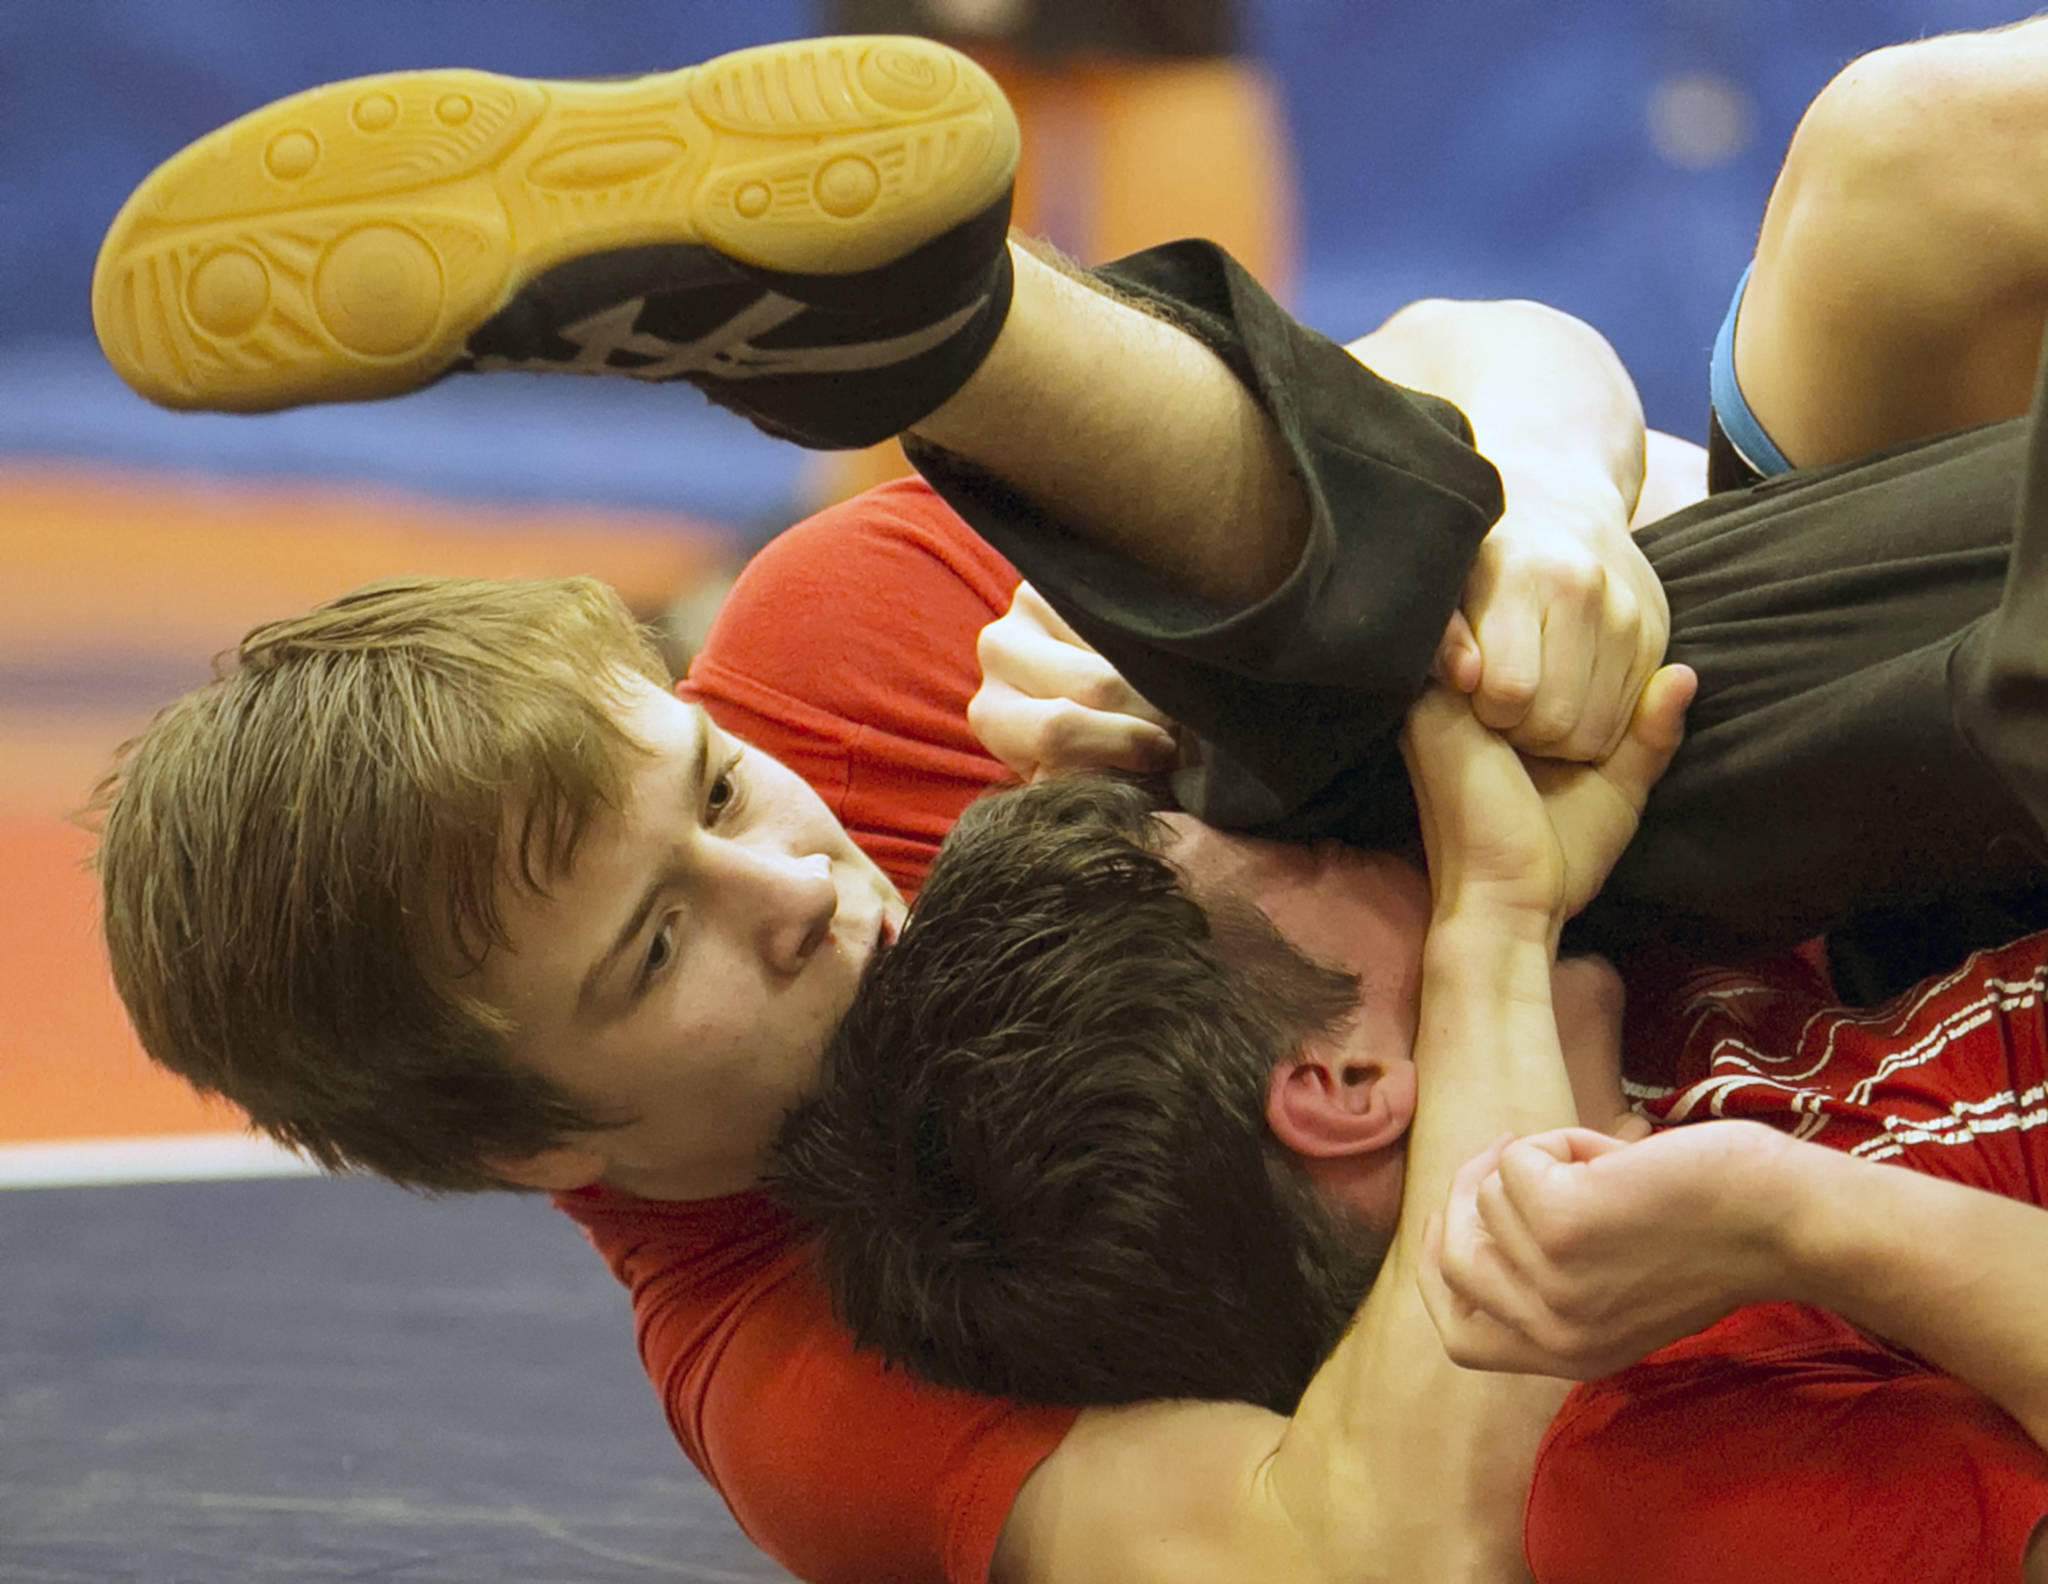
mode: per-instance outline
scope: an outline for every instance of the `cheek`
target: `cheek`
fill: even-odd
[[[801,1098],[814,1083],[825,1043],[852,994],[850,968],[844,985],[830,972],[805,973],[793,984],[770,987],[762,982],[758,963],[746,953],[710,951],[679,967],[684,970],[670,987],[672,1011],[642,1053],[649,1084],[694,1092],[699,1106],[752,1110],[767,1104],[779,1110]]]
[[[778,761],[762,754],[758,760],[755,787],[777,819],[785,823],[804,824],[820,821],[838,825],[822,798],[800,775]]]
[[[1411,1039],[1419,1019],[1419,1005],[1423,974],[1420,937],[1398,934],[1385,942],[1384,973],[1381,994],[1403,1023]]]
[[[1411,1045],[1418,1022],[1422,972],[1422,935],[1420,926],[1412,930],[1380,913],[1354,915],[1343,935],[1349,951],[1349,965],[1359,978],[1360,1021],[1372,1024],[1385,1036]]]
[[[761,777],[756,789],[761,797],[760,828],[785,849],[797,853],[851,854],[858,851],[844,828],[821,797],[801,777],[778,765]]]

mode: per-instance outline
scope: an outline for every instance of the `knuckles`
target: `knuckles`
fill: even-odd
[[[1081,708],[1107,714],[1130,714],[1130,695],[1128,686],[1118,674],[1105,664],[1091,669],[1076,677],[1070,690],[1070,701]]]
[[[1064,764],[1078,752],[1086,732],[1090,712],[1069,701],[1060,701],[1046,711],[1040,721],[1037,736],[1040,760],[1052,765]]]
[[[1015,615],[1007,615],[984,626],[976,636],[976,655],[984,675],[1002,670],[1012,658],[1016,645],[1014,633]]]
[[[1007,701],[992,695],[989,685],[985,684],[970,700],[966,712],[967,722],[974,736],[1002,758],[1002,746],[1007,744],[1015,733],[1010,730],[1015,712],[1007,707]]]

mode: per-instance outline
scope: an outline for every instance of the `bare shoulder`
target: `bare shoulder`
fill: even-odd
[[[1289,1423],[1274,1413],[1245,1404],[1169,1402],[1087,1410],[1022,1488],[1001,1534],[990,1584],[1166,1584],[1194,1584],[1256,1577],[1278,1583],[1313,1577],[1299,1539],[1265,1475]]]

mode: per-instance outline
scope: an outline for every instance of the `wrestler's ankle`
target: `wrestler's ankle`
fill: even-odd
[[[969,462],[981,461],[981,437],[1013,433],[1024,415],[1020,405],[1037,395],[1040,410],[1066,386],[1075,363],[1117,329],[1120,316],[1131,313],[1201,344],[1189,323],[1168,304],[1127,290],[1101,273],[1081,265],[1049,242],[1013,231],[1009,239],[1011,290],[1002,326],[976,368],[945,401],[905,429],[906,442],[943,449]],[[1158,335],[1147,327],[1126,326],[1145,337]]]

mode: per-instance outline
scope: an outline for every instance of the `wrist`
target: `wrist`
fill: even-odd
[[[1541,911],[1467,907],[1434,915],[1424,946],[1423,979],[1427,1001],[1436,1009],[1448,1009],[1453,1021],[1480,1021],[1517,1005],[1539,1008],[1544,1028],[1555,1031],[1550,975],[1555,962],[1556,931]]]
[[[1544,954],[1546,980],[1566,915],[1561,898],[1533,894],[1548,887],[1532,887],[1524,880],[1494,882],[1470,880],[1443,886],[1433,901],[1426,947],[1430,955],[1473,963],[1537,948]]]
[[[1443,1204],[1456,1170],[1505,1132],[1525,1134],[1573,1124],[1577,1113],[1561,1056],[1550,992],[1551,951],[1545,940],[1454,919],[1433,925],[1425,946],[1413,1057],[1417,1088],[1414,1121],[1409,1133],[1401,1230],[1419,1241],[1428,1212]]]
[[[1772,1259],[1772,1290],[1756,1295],[1764,1299],[1782,1299],[1829,1308],[1853,1307],[1852,1295],[1872,1250],[1862,1222],[1869,1164],[1826,1148],[1777,1136],[1768,1160],[1759,1163],[1754,1189],[1746,1195],[1757,1208]]]

